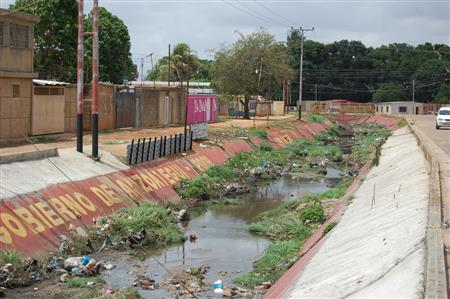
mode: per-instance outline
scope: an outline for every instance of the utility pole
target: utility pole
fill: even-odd
[[[258,74],[257,91],[255,106],[255,112],[253,120],[253,128],[256,128],[256,119],[257,107],[259,95],[259,90],[261,78],[262,72],[262,64],[263,60],[261,56],[260,65],[259,71],[257,68],[256,73]]]
[[[151,67],[152,71],[154,71],[153,56],[153,52],[149,54],[151,62]],[[153,82],[153,87],[156,88],[156,84],[155,82],[156,78],[154,75],[153,79],[154,77]]]
[[[168,48],[168,86],[170,86],[170,81],[171,65],[171,46],[169,43]]]
[[[318,98],[317,93],[317,84],[315,84],[315,102],[318,108],[318,112],[319,110]]]
[[[141,60],[141,87],[143,84],[143,78],[144,74],[143,73],[144,61],[144,57],[142,57]]]
[[[412,101],[413,103],[412,112],[413,116],[415,113],[415,81],[413,78],[412,83]]]
[[[185,110],[184,130],[185,144],[186,147],[187,126],[188,108],[189,89],[190,70],[190,67],[191,59],[189,55],[188,60],[187,78],[186,91]]]
[[[98,157],[98,122],[99,124],[98,115],[99,86],[99,25],[98,4],[98,0],[94,0],[93,13],[93,22],[92,43],[93,41],[92,50],[92,113],[92,157],[97,160]]]
[[[152,71],[153,69],[153,62],[152,58],[153,52],[141,58],[141,86],[143,85],[144,77],[144,69],[143,71],[144,63],[144,59],[150,57],[151,59]]]
[[[300,45],[301,49],[300,50],[300,54],[299,81],[299,95],[297,104],[298,114],[299,112],[298,119],[301,119],[301,114],[302,94],[302,87],[303,73],[302,75],[303,69],[303,53],[304,37],[304,33],[308,31],[314,31],[314,27],[310,28],[305,28],[301,27],[297,28],[291,27],[291,32],[294,31],[300,33]]]
[[[84,47],[84,26],[83,22],[84,14],[83,0],[78,0],[78,25],[77,58],[77,130],[76,128],[77,136],[77,141],[76,150],[79,152],[83,152],[83,115],[84,85]]]

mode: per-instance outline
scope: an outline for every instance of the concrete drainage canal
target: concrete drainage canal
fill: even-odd
[[[220,203],[214,204],[214,199],[207,203],[200,203],[190,210],[191,220],[187,222],[180,222],[182,229],[190,239],[182,244],[154,248],[115,258],[111,261],[116,267],[112,270],[103,272],[102,277],[111,288],[121,288],[133,285],[140,286],[139,293],[145,298],[178,298],[186,295],[182,286],[167,270],[178,275],[185,272],[203,272],[203,288],[201,293],[195,292],[199,298],[222,298],[222,294],[215,294],[212,285],[219,279],[225,287],[236,287],[235,278],[252,270],[254,262],[260,258],[271,243],[268,239],[251,234],[248,230],[248,226],[260,212],[271,210],[286,202],[300,198],[310,193],[321,193],[340,182],[340,171],[328,168],[327,175],[318,179],[304,178],[288,174],[283,175],[278,179],[264,185],[259,185],[249,193],[239,196],[231,202],[221,200]],[[187,282],[188,289],[197,289],[202,288],[198,281]],[[245,297],[246,289],[240,288],[241,294]],[[256,296],[262,297],[262,293]],[[250,296],[255,297],[254,293]]]

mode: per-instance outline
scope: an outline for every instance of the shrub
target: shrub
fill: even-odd
[[[304,222],[309,221],[313,223],[319,223],[323,221],[325,217],[323,209],[321,205],[319,204],[313,204],[303,208],[300,212],[300,217]]]

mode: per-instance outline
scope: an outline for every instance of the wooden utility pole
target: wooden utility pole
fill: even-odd
[[[298,115],[298,119],[301,119],[301,111],[302,99],[302,95],[303,67],[303,54],[304,36],[304,32],[307,31],[314,31],[314,27],[310,28],[305,28],[301,27],[294,29],[296,28],[291,27],[291,31],[294,31],[300,33],[300,56],[299,77],[299,95],[297,103]]]
[[[77,49],[77,129],[76,127],[77,139],[76,150],[79,152],[83,152],[83,116],[84,86],[84,26],[83,22],[84,18],[84,13],[83,0],[78,0],[78,26]]]
[[[171,65],[171,46],[169,43],[168,48],[168,86],[170,86],[170,81]]]
[[[98,4],[98,0],[94,0],[93,12],[93,16],[92,49],[92,107],[91,105],[92,111],[92,155],[94,158],[98,158],[98,122],[99,124],[98,115],[99,86],[99,25]]]

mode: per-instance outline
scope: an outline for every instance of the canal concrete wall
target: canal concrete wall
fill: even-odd
[[[379,165],[371,169],[365,180],[357,191],[338,224],[314,249],[315,253],[306,264],[301,258],[298,263],[303,263],[303,267],[299,267],[297,271],[302,274],[277,298],[365,298],[416,298],[423,297],[424,285],[425,238],[429,189],[429,178],[427,164],[423,154],[409,128],[406,127],[396,131],[383,146]]]
[[[69,226],[84,227],[93,225],[93,219],[123,207],[132,206],[146,201],[159,202],[178,202],[179,198],[173,186],[183,179],[193,178],[211,166],[220,164],[241,151],[248,151],[258,146],[250,141],[237,139],[226,143],[222,147],[212,146],[190,153],[186,156],[179,155],[172,158],[142,164],[131,168],[123,164],[108,152],[101,152],[101,161],[94,161],[84,154],[78,153],[72,149],[59,150],[59,156],[41,160],[1,164],[0,196],[0,248],[8,249],[13,248],[20,251],[27,256],[40,257],[59,246],[59,236],[68,233]],[[268,142],[277,147],[283,146],[297,139],[313,136],[327,128],[328,123],[316,123],[310,124],[296,123],[291,130],[272,129],[268,135]]]

